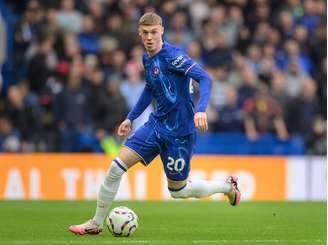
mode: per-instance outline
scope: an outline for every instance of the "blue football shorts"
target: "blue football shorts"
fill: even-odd
[[[176,137],[160,134],[155,130],[155,126],[153,122],[149,121],[142,126],[132,135],[127,139],[124,145],[138,154],[142,159],[143,164],[148,165],[159,153],[161,158],[167,178],[175,181],[179,181],[187,179],[190,169],[190,162],[192,157],[194,145],[196,140],[196,133],[191,134],[184,136]]]

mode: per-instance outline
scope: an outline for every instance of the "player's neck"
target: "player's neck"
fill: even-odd
[[[158,52],[159,53],[162,48],[164,43],[162,42],[164,41],[162,41],[159,47],[157,47],[159,48],[153,51],[147,51],[148,55],[151,57],[155,56]]]

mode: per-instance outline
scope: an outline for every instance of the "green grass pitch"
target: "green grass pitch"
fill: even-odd
[[[240,206],[233,207],[223,202],[188,201],[148,202],[115,202],[112,207],[122,205],[127,206],[135,211],[139,217],[139,228],[132,237],[124,238],[116,238],[111,236],[106,227],[101,235],[89,235],[85,236],[75,235],[68,231],[68,225],[82,223],[93,215],[95,205],[95,201],[0,201],[0,244],[59,244],[140,244],[196,244],[200,245],[207,244],[284,244],[326,244],[326,202],[242,202]]]

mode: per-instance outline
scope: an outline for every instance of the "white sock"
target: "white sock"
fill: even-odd
[[[106,174],[104,181],[100,188],[98,195],[96,212],[94,217],[93,220],[95,220],[97,224],[103,224],[104,221],[108,211],[108,209],[112,202],[115,197],[119,187],[122,175],[127,171],[128,168],[118,157],[113,160],[111,165],[109,169]]]
[[[227,193],[231,191],[231,184],[223,180],[210,181],[202,180],[192,180],[187,182],[186,186],[179,190],[177,190],[169,189],[172,197],[175,198],[188,198],[192,197],[196,198],[207,197],[212,195],[216,193]]]

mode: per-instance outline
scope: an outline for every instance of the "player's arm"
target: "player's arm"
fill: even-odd
[[[211,92],[212,84],[212,80],[208,74],[196,63],[192,59],[186,55],[181,54],[173,58],[175,59],[170,60],[171,66],[174,70],[187,76],[190,77],[200,84],[200,95],[198,103],[196,108],[196,112],[194,118],[195,126],[203,132],[207,131],[208,129],[206,110]]]
[[[194,63],[193,67],[190,68],[187,74],[189,76],[199,83],[199,91],[200,95],[198,103],[196,109],[197,113],[196,111],[194,118],[195,126],[203,132],[206,132],[208,129],[206,110],[211,92],[212,85],[212,81],[210,77],[198,64]]]
[[[137,103],[136,104],[129,113],[127,117],[120,125],[118,129],[118,135],[121,136],[126,136],[130,133],[133,120],[134,120],[140,116],[149,105],[150,104],[152,100],[151,89],[146,85]]]

